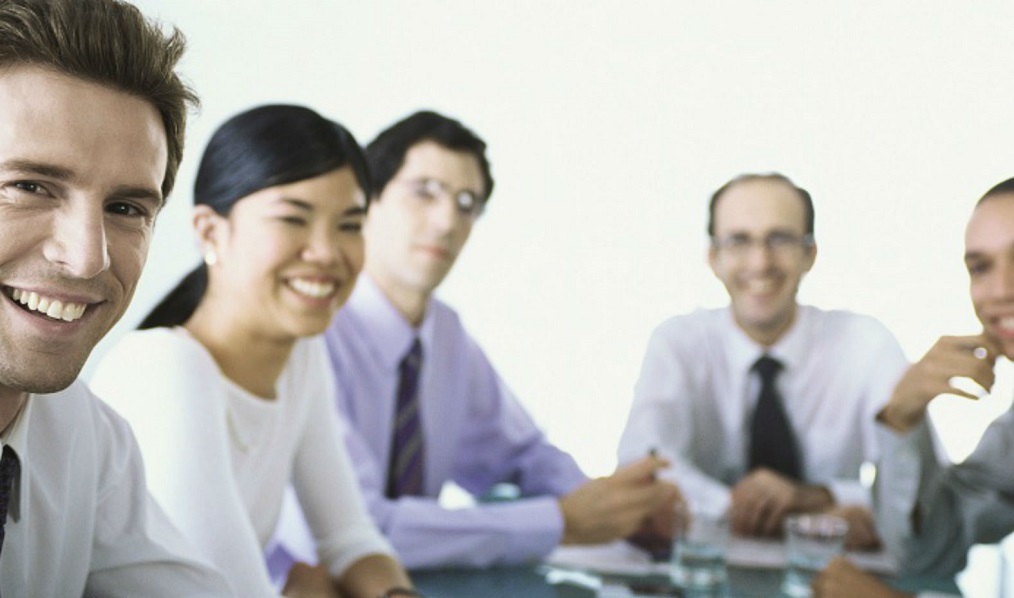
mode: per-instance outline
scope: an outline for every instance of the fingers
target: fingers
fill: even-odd
[[[290,569],[282,594],[288,598],[293,598],[333,596],[337,596],[333,581],[327,568],[322,565],[313,566],[297,561]]]
[[[942,337],[926,354],[921,361],[929,371],[949,376],[962,375],[970,377],[981,376],[988,372],[992,372],[998,352],[993,342],[982,336],[970,337]]]
[[[629,536],[642,527],[652,514],[665,508],[671,511],[679,491],[671,483],[659,481],[644,473],[655,470],[662,460],[649,458],[630,465],[609,477],[590,480],[558,501],[564,518],[564,544],[582,544],[609,541]]]
[[[632,513],[642,521],[662,511],[672,512],[677,500],[679,492],[672,484],[659,481],[633,488],[625,487],[614,487],[614,503],[616,511]]]
[[[983,332],[982,334],[965,336],[946,336],[941,339],[945,342],[957,345],[973,353],[977,358],[991,362],[994,362],[998,356],[1002,354],[1002,347],[997,341]],[[978,348],[985,350],[983,351],[974,351]]]
[[[829,509],[826,513],[844,518],[848,523],[848,532],[845,547],[849,550],[871,550],[880,547],[880,540],[873,517],[869,510],[857,504]]]
[[[838,578],[842,575],[840,571],[843,559],[840,557],[835,557],[825,568],[815,576],[811,583],[814,598],[833,598],[837,596],[836,587],[840,582]]]
[[[776,535],[780,530],[785,515],[791,507],[796,488],[796,484],[769,470],[759,469],[747,475],[732,490],[732,514],[733,530],[740,534],[751,535]]]
[[[675,507],[667,505],[646,516],[639,529],[635,531],[633,535],[627,537],[627,541],[641,548],[649,553],[654,560],[659,561],[667,560],[671,554],[672,542],[677,532],[677,527],[685,518],[677,520]]]
[[[759,535],[770,536],[777,535],[780,530],[788,505],[775,496],[767,495],[755,497],[738,502],[734,502],[732,513],[733,525],[736,532],[745,535]]]
[[[837,557],[831,561],[827,567],[814,578],[811,585],[814,598],[854,598],[860,596],[864,598],[895,598],[910,597],[911,595],[896,591],[858,568],[842,557]]]
[[[759,523],[759,531],[761,535],[770,536],[776,536],[781,532],[783,520],[788,512],[789,504],[783,501],[778,501],[770,504]]]
[[[756,490],[756,479],[753,474],[749,474],[733,487],[731,497],[731,511],[730,516],[733,531],[742,535],[755,535],[755,528],[759,510],[763,508],[763,495]]]
[[[669,465],[667,461],[650,455],[619,470],[611,476],[603,479],[604,484],[603,491],[608,495],[602,498],[604,503],[613,505],[614,510],[622,512],[634,512],[643,519],[663,510],[671,512],[673,507],[682,497],[677,487],[671,483],[657,479],[655,472]]]
[[[686,500],[679,488],[679,487],[669,482],[661,482],[670,488],[673,494],[674,498],[674,504],[685,504]]]
[[[856,579],[861,580],[865,575],[849,561],[843,557],[839,556],[832,559],[826,567],[813,580],[811,586],[814,591],[814,597],[827,598],[833,598],[863,595],[859,587],[856,587]]]
[[[986,373],[991,374],[997,358],[1001,353],[1001,349],[995,341],[984,335],[960,336],[941,337],[923,359],[939,367],[956,371],[953,375],[966,375],[970,377],[980,376]]]
[[[638,483],[642,482],[646,479],[655,477],[659,471],[669,466],[669,462],[662,458],[654,455],[650,455],[632,462],[616,470],[610,477],[611,478],[623,483]]]
[[[677,506],[683,504],[681,495],[677,487],[670,483],[661,481],[653,484],[645,498],[646,502],[639,509],[642,525],[646,525],[656,532],[671,538],[675,524],[675,514]]]
[[[906,430],[917,424],[924,417],[926,405],[935,397],[942,394],[951,394],[972,400],[980,398],[981,391],[959,381],[954,381],[959,387],[951,383],[954,378],[968,378],[987,392],[991,389],[995,380],[994,370],[995,361],[1000,352],[1000,348],[995,341],[984,335],[967,336],[945,336],[938,339],[922,358],[908,369],[895,388],[890,401],[881,414],[883,421],[900,430]]]
[[[856,522],[850,521],[848,533],[845,546],[847,550],[856,550],[865,551],[874,550],[880,547],[880,539],[874,527],[864,522]]]

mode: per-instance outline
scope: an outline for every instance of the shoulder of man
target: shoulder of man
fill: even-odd
[[[68,388],[54,393],[33,395],[30,399],[33,403],[29,434],[45,436],[45,443],[49,446],[74,441],[79,442],[88,437],[96,437],[106,433],[105,426],[127,426],[124,420],[114,410],[103,403],[81,379],[77,379]]]
[[[894,338],[888,328],[874,316],[845,309],[823,309],[809,305],[800,305],[800,310],[816,325],[831,333],[837,332],[843,335],[853,334],[868,340],[871,335],[879,335]]]
[[[670,316],[658,324],[652,332],[652,337],[691,339],[709,337],[719,337],[723,335],[727,327],[734,325],[729,307],[720,308],[698,308],[693,311]]]

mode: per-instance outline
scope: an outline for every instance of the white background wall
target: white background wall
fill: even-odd
[[[139,293],[118,334],[131,327],[198,258],[187,222],[195,165],[213,128],[240,110],[266,102],[304,103],[345,124],[365,143],[392,121],[423,107],[458,116],[488,140],[497,186],[491,205],[440,294],[457,308],[509,383],[550,436],[594,475],[610,471],[650,329],[671,314],[725,303],[724,291],[705,266],[706,197],[725,180],[744,171],[781,170],[813,193],[817,212],[818,262],[800,293],[802,302],[872,313],[893,329],[910,357],[917,359],[940,333],[976,333],[961,260],[963,227],[975,199],[991,185],[1014,174],[1014,4],[1005,1],[787,2],[636,0],[569,2],[554,0],[353,1],[137,0],[144,12],[180,26],[191,42],[183,70],[203,97],[203,109],[191,119],[188,151],[171,204],[162,217]],[[978,428],[1007,402],[988,398],[985,406],[954,403],[946,432],[957,453],[976,438]]]

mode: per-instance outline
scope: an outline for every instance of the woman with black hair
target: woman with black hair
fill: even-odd
[[[350,293],[363,262],[361,227],[370,193],[369,179],[361,149],[348,131],[305,107],[274,105],[251,109],[228,120],[213,135],[202,159],[196,181],[192,222],[205,259],[142,321],[141,330],[129,334],[103,358],[92,381],[93,389],[131,422],[140,443],[150,477],[149,488],[177,526],[229,578],[237,597],[275,596],[262,553],[276,527],[286,485],[291,483],[312,531],[324,569],[293,568],[286,594],[374,598],[379,595],[411,595],[408,579],[365,510],[332,406],[333,382],[323,343],[318,337]]]

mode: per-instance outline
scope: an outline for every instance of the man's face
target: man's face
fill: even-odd
[[[123,314],[134,291],[146,257],[154,220],[162,201],[160,189],[167,163],[166,135],[157,110],[147,102],[112,89],[36,67],[18,66],[0,71],[0,296],[0,400],[16,399],[24,392],[53,392],[66,387],[75,379],[93,347]]]
[[[984,327],[985,334],[995,340],[1008,358],[1014,357],[1014,194],[1003,194],[988,198],[975,209],[967,226],[965,241],[966,250],[965,261],[970,279],[970,295],[977,316]]]
[[[465,203],[457,200],[470,193],[473,197],[484,198],[485,192],[481,169],[476,157],[470,153],[449,150],[431,141],[423,141],[411,147],[406,154],[403,166],[385,187],[377,200],[371,204],[364,229],[366,237],[366,269],[386,292],[418,298],[427,298],[447,275],[468,238],[477,212],[463,209]]]
[[[801,277],[812,267],[817,249],[805,240],[805,211],[803,201],[795,190],[782,182],[762,179],[745,181],[728,188],[716,202],[714,218],[714,242],[709,252],[709,265],[729,292],[734,318],[741,329],[755,341],[766,346],[775,343],[793,322],[796,308],[796,297]]]

